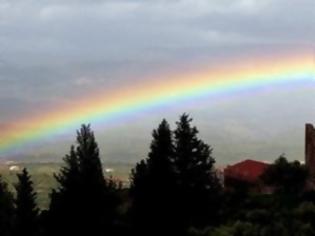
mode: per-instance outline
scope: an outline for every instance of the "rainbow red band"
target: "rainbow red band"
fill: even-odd
[[[14,149],[18,146],[32,142],[53,134],[70,129],[76,128],[83,123],[90,123],[99,122],[119,116],[124,116],[126,113],[184,98],[192,98],[201,94],[216,94],[225,93],[239,88],[250,89],[254,87],[267,86],[273,86],[279,83],[288,83],[309,80],[315,81],[315,68],[313,56],[289,57],[284,58],[258,60],[254,62],[246,62],[231,66],[223,67],[214,70],[175,76],[165,76],[160,79],[138,85],[126,86],[113,91],[100,92],[89,98],[85,98],[80,100],[70,107],[69,106],[59,107],[55,110],[45,112],[40,116],[23,118],[11,127],[9,127],[0,133],[0,153],[4,153]]]

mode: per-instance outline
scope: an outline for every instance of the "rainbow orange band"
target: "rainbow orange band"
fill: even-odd
[[[185,98],[191,98],[204,94],[216,94],[225,93],[235,89],[250,89],[254,87],[267,86],[273,86],[279,83],[288,83],[309,80],[315,81],[315,70],[314,61],[312,56],[294,56],[275,60],[265,59],[252,62],[245,62],[234,65],[200,73],[192,73],[184,75],[172,76],[172,78],[166,77],[138,85],[123,87],[114,91],[108,91],[80,100],[71,106],[58,107],[58,109],[46,112],[40,116],[23,118],[11,127],[9,127],[0,133],[0,153],[4,153],[14,149],[20,145],[35,141],[47,136],[76,127],[83,123],[101,122],[118,116],[122,116],[129,112]]]

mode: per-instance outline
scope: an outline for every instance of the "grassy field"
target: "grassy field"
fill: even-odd
[[[54,173],[58,173],[58,172],[62,164],[56,163],[21,163],[15,164],[12,163],[0,165],[0,173],[3,177],[8,183],[11,190],[14,192],[14,185],[17,181],[16,175],[20,170],[10,170],[10,167],[16,166],[20,169],[26,167],[29,171],[32,177],[34,184],[35,189],[38,194],[37,200],[39,205],[41,209],[46,209],[49,205],[49,194],[53,188],[57,187],[57,184],[54,178]],[[131,164],[113,163],[106,163],[104,166],[104,171],[106,176],[112,176],[116,179],[122,181],[124,186],[128,186],[129,182],[129,177],[130,171],[133,166]]]

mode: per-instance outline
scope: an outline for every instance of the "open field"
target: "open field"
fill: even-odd
[[[61,163],[8,163],[6,164],[0,164],[0,173],[3,177],[8,183],[11,190],[14,192],[14,184],[16,183],[17,179],[16,175],[22,168],[26,167],[29,171],[32,177],[33,183],[34,181],[34,186],[38,194],[37,200],[40,208],[45,209],[49,206],[49,194],[53,188],[57,187],[57,184],[54,178],[54,173],[58,173],[59,170],[62,165]],[[129,182],[129,175],[131,168],[134,166],[130,164],[116,163],[105,163],[104,166],[104,171],[106,176],[112,176],[116,179],[122,181],[124,186],[128,186]]]

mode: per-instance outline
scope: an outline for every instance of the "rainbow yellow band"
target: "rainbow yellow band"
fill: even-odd
[[[38,116],[32,116],[23,118],[0,133],[0,154],[14,149],[19,146],[65,130],[72,129],[83,123],[101,122],[116,117],[117,115],[122,116],[130,112],[180,99],[192,98],[204,94],[215,94],[226,93],[235,89],[251,89],[255,87],[266,86],[273,86],[279,83],[290,83],[300,81],[310,80],[315,81],[315,64],[312,55],[308,56],[294,56],[275,59],[268,59],[249,61],[245,62],[196,73],[182,74],[175,76],[168,76],[144,83],[122,87],[114,91],[100,91],[94,95],[83,99],[79,99],[75,104],[58,107],[56,110],[46,111]]]

